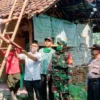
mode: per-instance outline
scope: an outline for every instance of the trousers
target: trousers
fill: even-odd
[[[87,100],[100,100],[100,78],[95,78],[97,79],[89,79],[88,82],[88,93]]]
[[[41,100],[40,89],[40,80],[30,81],[26,81],[25,79],[25,86],[28,93],[28,99],[30,100],[34,100],[34,92],[35,90],[37,100]]]
[[[47,100],[47,85],[48,85],[49,90],[48,91],[49,92],[49,100],[54,100],[54,96],[52,91],[51,88],[52,88],[52,76],[51,75],[47,83],[47,75],[44,74],[41,74],[41,89],[40,90],[41,90],[41,97],[42,97],[42,100]],[[47,84],[48,83],[48,84]]]

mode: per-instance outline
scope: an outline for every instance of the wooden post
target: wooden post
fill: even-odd
[[[28,21],[29,27],[29,45],[32,44],[32,23],[29,19]]]

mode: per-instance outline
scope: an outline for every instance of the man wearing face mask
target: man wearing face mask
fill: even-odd
[[[25,60],[25,77],[24,75],[25,86],[28,93],[29,100],[34,100],[34,89],[36,94],[37,100],[41,100],[40,91],[40,82],[41,78],[40,73],[40,64],[42,59],[41,54],[37,52],[38,48],[38,42],[37,41],[33,41],[33,42],[30,46],[30,52],[27,53],[25,50],[22,50],[22,54],[17,54],[18,58]]]
[[[92,51],[92,58],[89,64],[88,65],[88,74],[87,87],[88,85],[87,89],[88,87],[87,91],[88,95],[87,98],[88,96],[87,100],[100,100],[100,45],[96,44],[95,44],[90,48]]]
[[[39,51],[42,55],[41,68],[41,92],[42,100],[47,100],[47,84],[48,82],[49,94],[49,100],[53,100],[53,94],[51,90],[52,81],[52,77],[53,76],[49,75],[48,81],[47,83],[48,71],[48,67],[50,63],[52,55],[55,51],[55,50],[51,48],[52,44],[52,40],[49,36],[48,38],[45,38],[45,47],[39,50]]]
[[[65,42],[61,40],[62,41],[58,42],[57,51],[56,51],[54,55],[53,53],[52,60],[52,74],[53,72],[52,76],[53,80],[52,90],[54,94],[54,100],[70,100],[70,96],[69,89],[68,85],[72,82],[72,76],[71,78],[72,72],[70,68],[72,65],[72,60],[71,56],[68,52],[67,50],[66,52],[66,44]]]

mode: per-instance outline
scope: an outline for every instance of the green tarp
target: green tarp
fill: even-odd
[[[45,40],[43,39],[47,37],[51,37],[55,38],[54,44],[55,43],[56,45],[57,41],[57,38],[60,38],[66,42],[67,42],[68,46],[72,46],[76,47],[77,45],[77,37],[78,37],[76,33],[76,24],[74,24],[64,20],[58,19],[45,15],[41,15],[37,17],[35,16],[33,17],[34,29],[34,38],[40,42],[42,42]]]

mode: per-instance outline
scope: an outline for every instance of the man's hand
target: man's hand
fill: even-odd
[[[27,52],[24,50],[22,50],[22,53],[26,54]]]
[[[72,79],[71,78],[68,82],[70,85],[72,83]]]
[[[13,20],[17,20],[18,18],[19,17],[15,16],[11,19]]]

